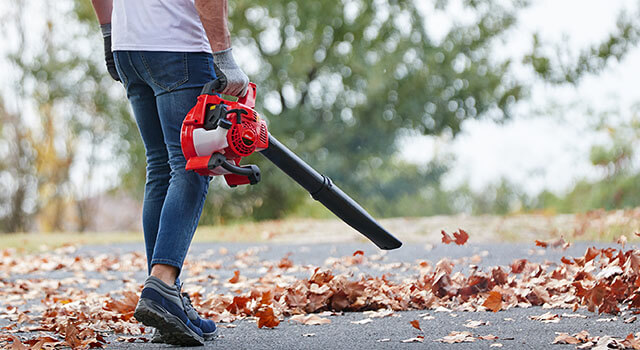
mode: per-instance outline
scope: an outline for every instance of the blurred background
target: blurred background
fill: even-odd
[[[640,164],[636,150],[640,132],[640,89],[635,85],[640,75],[640,5],[638,1],[553,0],[411,0],[261,1],[229,0],[235,58],[259,88],[257,106],[269,124],[270,132],[318,170],[325,173],[377,217],[420,217],[457,214],[581,213],[600,208],[607,210],[640,206]],[[0,4],[0,232],[36,232],[140,230],[139,215],[145,178],[144,150],[122,87],[106,74],[98,24],[89,0],[7,0]],[[300,217],[325,218],[333,216],[288,178],[256,154],[248,159],[264,170],[260,185],[229,189],[220,178],[213,181],[201,221],[203,225]]]

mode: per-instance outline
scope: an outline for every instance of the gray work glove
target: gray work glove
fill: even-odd
[[[219,84],[216,88],[216,91],[223,94],[240,97],[244,97],[246,94],[249,78],[240,68],[235,62],[230,48],[225,50],[216,52],[213,52],[214,68]]]
[[[111,23],[101,25],[101,30],[103,35],[104,43],[104,49],[105,59],[107,70],[111,77],[116,81],[120,81],[120,78],[116,69],[115,64],[113,53],[111,49]]]

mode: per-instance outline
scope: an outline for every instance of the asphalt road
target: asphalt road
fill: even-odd
[[[394,316],[374,319],[370,323],[362,324],[351,323],[367,318],[361,313],[348,313],[328,317],[332,323],[321,325],[303,325],[285,320],[275,329],[258,329],[254,320],[235,321],[230,328],[220,328],[220,338],[206,344],[205,348],[228,349],[401,349],[418,348],[441,349],[574,349],[576,345],[550,345],[558,332],[573,334],[586,329],[593,336],[608,336],[623,338],[630,333],[639,331],[638,323],[623,324],[624,316],[611,321],[611,315],[600,315],[581,309],[574,313],[570,310],[552,310],[534,307],[525,309],[518,308],[497,312],[437,312],[433,310],[396,312]],[[415,263],[420,260],[427,260],[433,263],[444,257],[453,259],[481,255],[483,260],[477,264],[482,268],[509,264],[515,259],[527,258],[531,261],[559,261],[562,256],[581,256],[589,246],[605,246],[601,244],[580,243],[575,244],[565,251],[548,250],[543,252],[530,244],[506,244],[495,244],[457,246],[443,245],[430,246],[410,244],[384,255],[385,262]],[[188,259],[210,259],[222,248],[229,251],[222,259],[223,268],[211,271],[221,280],[233,276],[235,253],[256,247],[258,260],[278,260],[289,252],[293,264],[323,266],[329,257],[350,256],[355,250],[364,250],[366,257],[381,253],[370,243],[296,245],[270,244],[243,244],[222,243],[193,245]],[[74,253],[81,256],[108,253],[122,254],[134,251],[142,251],[142,245],[113,245],[115,246],[83,247]],[[496,335],[498,340],[479,340],[469,343],[446,344],[434,341],[447,335],[452,331],[469,331],[475,336]],[[118,334],[108,337],[110,343],[106,348],[123,349],[165,348],[173,346],[144,343],[125,343],[116,341]],[[581,314],[587,318],[564,317],[557,323],[544,323],[528,319],[534,315],[540,315],[549,311],[560,314]],[[118,278],[103,283],[97,292],[115,290],[122,286]],[[360,267],[354,267],[358,273],[380,276],[383,272]],[[126,275],[142,282],[147,271],[137,271]],[[463,325],[470,320],[481,321],[489,323],[470,329]],[[394,278],[410,277],[415,275],[415,271],[396,271]],[[424,343],[404,343],[400,341],[418,336],[424,336]],[[70,273],[60,271],[47,275],[51,278],[66,278]],[[409,324],[410,320],[419,320],[423,332],[418,331]],[[24,278],[30,275],[9,276],[9,278]],[[246,275],[260,273],[248,269]],[[0,320],[0,326],[6,325],[6,320]],[[194,276],[182,276],[183,280]]]

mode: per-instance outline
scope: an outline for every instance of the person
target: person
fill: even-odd
[[[180,132],[183,119],[194,105],[204,85],[215,78],[220,79],[223,87],[221,93],[240,97],[245,95],[249,79],[234,61],[227,22],[227,0],[91,0],[103,32],[105,57],[108,73],[124,86],[146,150],[146,180],[142,213],[142,220],[149,276],[145,281],[134,315],[137,320],[155,329],[152,341],[180,345],[203,345],[205,340],[213,339],[217,330],[214,321],[201,318],[191,305],[187,295],[181,293],[179,275],[199,219],[207,192],[210,178],[185,170],[186,161],[180,146]]]

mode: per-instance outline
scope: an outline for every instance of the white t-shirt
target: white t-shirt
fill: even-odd
[[[112,50],[155,51],[188,52],[206,52],[211,53],[211,48],[207,37],[194,4],[194,0],[114,0],[112,16]]]

